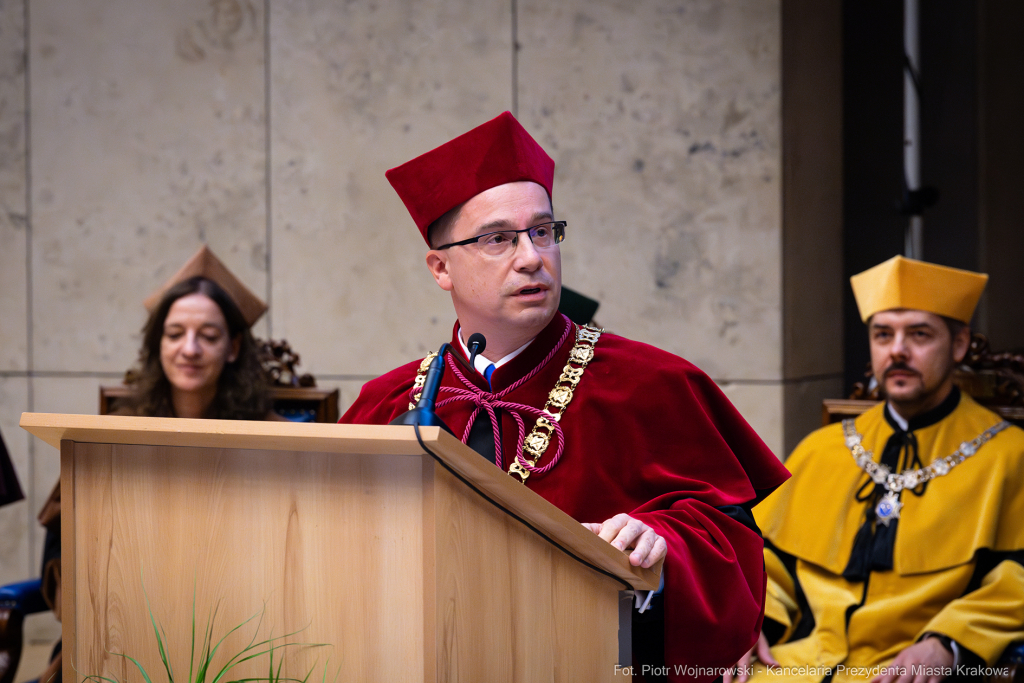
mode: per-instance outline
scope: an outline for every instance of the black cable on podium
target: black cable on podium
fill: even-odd
[[[599,573],[608,577],[622,584],[626,590],[634,590],[632,586],[623,579],[595,565],[574,553],[556,541],[524,519],[492,498],[454,469],[439,456],[426,446],[421,436],[418,424],[413,424],[417,440],[423,450],[447,471],[472,490],[503,512],[519,522],[570,557]]]

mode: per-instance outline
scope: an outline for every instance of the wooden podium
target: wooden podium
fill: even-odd
[[[627,557],[437,427],[420,429],[423,443],[438,459],[426,455],[411,427],[304,424],[24,413],[20,425],[61,451],[63,676],[70,683],[94,673],[138,682],[142,676],[116,652],[135,656],[155,679],[165,680],[148,609],[166,633],[169,659],[179,680],[186,679],[193,617],[199,638],[215,608],[217,637],[262,610],[261,636],[300,632],[288,641],[329,644],[329,648],[289,648],[282,674],[321,682],[326,659],[328,680],[349,681],[620,681],[620,590],[656,588],[660,572],[630,567]],[[227,639],[222,651],[241,649],[257,628],[254,620]],[[266,659],[236,669],[230,678],[267,675]]]

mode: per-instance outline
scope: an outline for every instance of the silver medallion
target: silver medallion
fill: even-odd
[[[903,505],[899,500],[899,492],[903,489],[915,489],[918,485],[947,474],[955,467],[976,453],[984,444],[1010,425],[1004,420],[990,427],[973,439],[961,443],[957,451],[948,456],[935,460],[925,468],[909,469],[894,475],[887,466],[874,462],[874,453],[862,446],[862,436],[856,429],[854,419],[844,419],[842,423],[845,443],[856,463],[871,479],[875,483],[884,487],[887,492],[875,507],[876,520],[887,527],[892,520],[900,518],[900,511]]]
[[[897,492],[889,491],[882,498],[876,506],[875,510],[877,521],[887,527],[892,520],[899,519],[900,515],[900,511],[903,505]]]

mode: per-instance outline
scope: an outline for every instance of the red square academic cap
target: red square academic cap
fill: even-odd
[[[428,226],[456,206],[493,187],[517,181],[532,181],[544,187],[551,198],[555,162],[507,110],[495,118],[444,144],[402,165],[387,171],[386,176],[406,206],[426,241]]]

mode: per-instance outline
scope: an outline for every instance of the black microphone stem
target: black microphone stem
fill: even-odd
[[[392,420],[389,424],[399,425],[438,426],[452,434],[451,429],[436,415],[435,406],[444,372],[445,355],[449,349],[450,345],[446,343],[441,346],[437,355],[431,362],[426,373],[421,396],[415,407]]]
[[[417,409],[429,408],[432,413],[433,412],[444,371],[443,365],[445,355],[448,351],[450,346],[447,342],[441,346],[437,355],[431,362],[427,371],[421,397],[416,406]]]
[[[471,351],[470,362],[470,367],[475,370],[475,359],[478,354],[485,350],[486,346],[486,340],[483,334],[477,332],[472,334],[467,341],[467,348]]]

